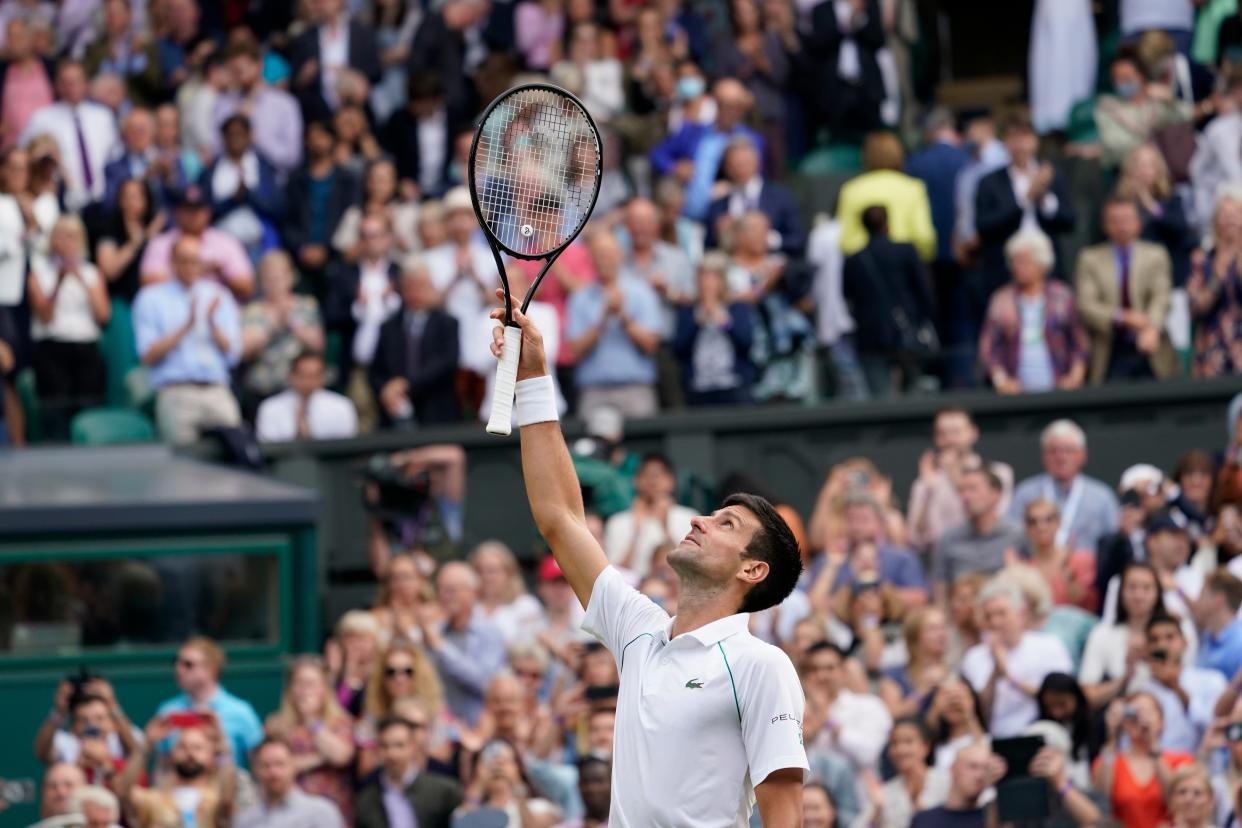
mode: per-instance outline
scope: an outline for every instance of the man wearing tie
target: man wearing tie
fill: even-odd
[[[1172,290],[1170,257],[1163,246],[1139,240],[1142,222],[1137,204],[1128,199],[1114,196],[1104,207],[1103,222],[1107,242],[1084,249],[1079,257],[1075,278],[1078,311],[1092,338],[1092,358],[1088,380],[1093,384],[1115,380],[1165,378],[1176,374],[1178,365],[1165,325]]]
[[[721,247],[722,240],[730,237],[733,223],[748,211],[757,210],[767,215],[770,223],[769,246],[773,252],[780,251],[794,257],[802,253],[806,240],[799,221],[797,204],[790,193],[780,185],[764,180],[760,172],[760,156],[757,145],[746,135],[739,135],[730,140],[722,160],[724,180],[718,183],[706,220],[706,247],[711,248]]]
[[[88,80],[83,64],[74,60],[64,60],[59,64],[56,75],[56,89],[59,100],[41,108],[32,115],[19,140],[20,146],[27,147],[35,136],[46,133],[51,135],[58,144],[66,184],[65,199],[66,207],[75,212],[105,196],[105,167],[118,140],[116,121],[107,107],[86,100]]]

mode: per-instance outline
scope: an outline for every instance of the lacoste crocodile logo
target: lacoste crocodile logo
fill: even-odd
[[[686,682],[685,687],[689,689],[700,689],[704,687],[703,682],[697,679],[691,679]]]

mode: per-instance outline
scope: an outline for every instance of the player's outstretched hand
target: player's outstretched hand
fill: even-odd
[[[521,351],[517,372],[517,381],[545,375],[547,370],[541,333],[530,318],[524,314],[515,306],[512,311],[513,322],[522,330]],[[493,330],[492,352],[498,359],[502,358],[504,349],[504,327],[498,324]],[[505,318],[504,306],[491,311],[490,317],[499,321]],[[494,292],[500,300],[504,300],[503,289],[498,289]]]

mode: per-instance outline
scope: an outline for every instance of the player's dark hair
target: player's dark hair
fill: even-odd
[[[798,542],[788,525],[768,500],[753,494],[737,493],[726,498],[721,507],[740,506],[755,514],[760,524],[743,553],[744,557],[766,562],[770,568],[767,577],[752,587],[743,600],[739,612],[757,612],[779,604],[794,590],[803,568]]]

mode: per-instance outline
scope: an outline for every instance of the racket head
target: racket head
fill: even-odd
[[[529,260],[556,257],[579,235],[595,207],[602,175],[602,140],[597,126],[577,96],[553,84],[529,82],[503,92],[483,111],[473,137],[468,164],[468,186],[475,214],[489,242],[514,258]]]

